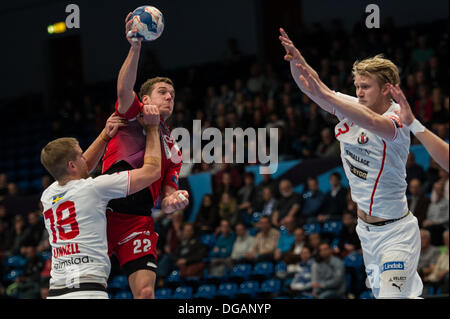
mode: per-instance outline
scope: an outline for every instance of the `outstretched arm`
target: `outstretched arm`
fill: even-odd
[[[435,161],[448,172],[449,170],[449,144],[444,141],[429,130],[421,125],[415,118],[408,102],[399,85],[394,86],[390,85],[389,86],[391,94],[400,106],[400,110],[398,114],[402,122],[409,127],[417,138],[424,146]],[[419,128],[416,132],[411,125],[414,121]]]
[[[322,83],[317,73],[306,61],[300,52],[295,46],[283,28],[280,28],[280,34],[279,38],[286,52],[284,59],[290,62],[290,67],[292,76],[297,85],[303,93],[316,103],[323,109],[328,112],[333,113],[333,108],[324,100],[316,96],[312,96],[310,92],[306,88],[303,83],[300,79],[300,72],[296,65],[299,64],[306,68],[310,74],[314,77],[318,83]]]
[[[123,64],[119,72],[117,86],[118,106],[117,111],[121,114],[126,114],[134,99],[134,86],[136,81],[137,71],[140,53],[142,38],[133,39],[129,36],[134,34],[132,29],[131,31],[132,20],[129,20],[132,14],[130,11],[125,20],[126,27],[125,28],[125,34],[127,39],[131,46],[128,55]]]
[[[96,139],[83,154],[87,164],[89,173],[90,173],[94,170],[101,158],[105,150],[105,148],[108,142],[117,132],[120,127],[127,125],[127,120],[119,117],[113,113],[108,119],[106,123],[105,127],[100,134]]]
[[[313,96],[323,100],[346,117],[360,126],[372,132],[383,139],[392,140],[395,136],[395,126],[394,121],[373,111],[369,108],[359,103],[340,97],[321,82],[317,81],[315,77],[303,66],[299,64],[295,64],[300,73],[299,78],[309,93]]]

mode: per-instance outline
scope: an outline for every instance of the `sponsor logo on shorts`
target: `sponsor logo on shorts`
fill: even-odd
[[[358,168],[353,165],[346,159],[347,165],[349,166],[350,172],[359,178],[360,178],[366,181],[368,172],[359,168]]]
[[[88,256],[84,256],[82,257],[72,257],[68,260],[63,261],[59,262],[53,264],[53,268],[56,270],[58,270],[62,269],[66,267],[77,265],[90,263],[94,262],[93,258],[92,258]]]
[[[392,286],[398,288],[401,293],[401,288],[403,285],[404,284],[399,284],[397,285],[396,283],[392,283]]]
[[[382,272],[390,270],[404,270],[404,262],[402,261],[394,261],[392,262],[388,262],[383,264],[382,268]]]

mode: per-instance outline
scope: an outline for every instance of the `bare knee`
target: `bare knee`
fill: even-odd
[[[138,294],[137,299],[154,299],[154,291],[153,287],[142,287],[144,288],[140,289]]]

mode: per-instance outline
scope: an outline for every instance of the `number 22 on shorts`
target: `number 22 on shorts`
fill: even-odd
[[[133,241],[134,250],[133,251],[134,254],[139,254],[143,252],[148,252],[151,247],[151,243],[150,239],[146,238],[142,239],[137,239]]]

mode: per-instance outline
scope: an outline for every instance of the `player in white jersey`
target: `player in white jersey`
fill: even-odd
[[[52,266],[48,299],[99,299],[108,298],[106,288],[110,270],[106,232],[106,206],[111,199],[125,197],[147,187],[161,176],[161,152],[158,125],[160,120],[158,108],[153,105],[143,105],[143,122],[146,132],[144,163],[141,168],[93,178],[89,177],[89,172],[95,168],[105,149],[108,140],[115,135],[120,126],[125,125],[116,116],[112,116],[101,134],[83,154],[77,140],[73,138],[60,138],[48,143],[41,151],[41,163],[56,180],[43,193],[41,199],[44,212],[45,226],[49,234],[49,239],[52,249]]]
[[[336,138],[340,141],[343,166],[350,185],[352,200],[358,204],[358,221],[357,232],[361,241],[366,270],[371,288],[376,298],[417,298],[422,294],[423,284],[417,272],[417,268],[420,252],[420,234],[417,220],[408,210],[406,195],[406,162],[410,146],[409,129],[403,126],[396,112],[400,106],[392,101],[389,84],[395,85],[400,82],[397,68],[391,61],[379,56],[355,62],[352,69],[357,98],[332,91],[321,81],[317,74],[308,64],[283,29],[280,29],[280,40],[286,51],[285,60],[290,61],[291,73],[299,88],[323,109],[337,116],[340,121],[336,126],[335,131]]]

